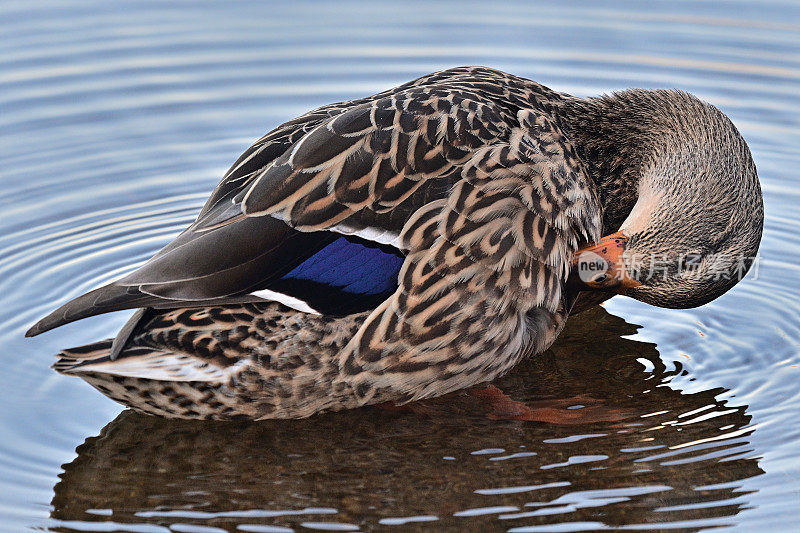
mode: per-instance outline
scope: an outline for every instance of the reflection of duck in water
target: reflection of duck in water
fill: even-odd
[[[532,406],[560,404],[575,406],[575,397],[592,396],[596,402],[630,413],[625,420],[568,426],[486,421],[460,393],[429,401],[430,417],[396,416],[370,409],[329,414],[297,421],[266,421],[258,424],[168,421],[125,412],[78,448],[78,457],[66,466],[54,494],[52,517],[62,520],[111,520],[123,524],[147,522],[163,525],[187,522],[235,531],[241,523],[292,527],[306,521],[354,523],[370,531],[385,517],[435,515],[438,521],[422,529],[441,531],[484,531],[561,522],[600,522],[607,525],[657,523],[732,517],[748,506],[749,496],[740,490],[742,480],[762,473],[756,460],[747,457],[750,417],[744,408],[716,400],[722,389],[687,394],[664,385],[676,371],[667,371],[653,345],[622,337],[635,333],[635,327],[597,307],[571,322],[556,344],[535,364],[523,363],[497,383],[510,394]],[[452,516],[465,509],[495,506],[519,508],[521,513],[545,509],[540,515],[498,520],[498,513],[466,517]],[[85,513],[89,509],[112,509],[113,517]],[[655,369],[647,373],[637,359],[648,360]],[[413,530],[414,523],[398,529]]]
[[[726,292],[747,269],[761,238],[763,212],[758,179],[748,148],[730,121],[714,107],[682,92],[632,90],[605,97],[582,99],[555,92],[532,81],[474,66],[435,73],[368,98],[325,106],[284,124],[262,138],[234,164],[190,228],[133,274],[71,301],[30,329],[31,336],[74,320],[109,311],[141,307],[116,339],[64,352],[55,368],[81,377],[116,400],[148,413],[187,418],[288,418],[382,402],[405,402],[441,395],[497,378],[529,354],[542,353],[561,331],[579,289],[624,294],[658,306],[687,307],[703,304]],[[577,255],[591,276],[567,280]],[[576,255],[579,248],[599,239],[602,231],[613,233]],[[287,301],[294,309],[264,299]]]

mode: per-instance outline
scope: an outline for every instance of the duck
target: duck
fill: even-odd
[[[62,351],[53,367],[62,374],[79,377],[115,401],[147,414],[187,419],[238,419],[303,418],[319,413],[379,404],[400,405],[484,385],[552,346],[570,316],[619,294],[664,308],[690,308],[708,303],[732,288],[756,261],[764,217],[760,185],[749,147],[730,119],[715,107],[684,91],[631,89],[593,97],[573,96],[489,67],[457,67],[433,73],[368,97],[325,105],[278,126],[250,146],[227,171],[192,224],[136,271],[64,304],[30,328],[28,337],[101,313],[136,309],[117,337]]]

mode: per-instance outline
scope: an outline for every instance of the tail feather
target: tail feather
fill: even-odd
[[[52,366],[57,372],[64,374],[72,373],[75,367],[87,361],[98,361],[108,356],[111,349],[113,339],[106,339],[104,340],[81,346],[63,350],[57,355],[58,359]]]
[[[80,346],[62,350],[59,354],[59,357],[62,357],[74,359],[87,359],[96,358],[107,354],[111,347],[112,339],[108,338],[103,340]]]
[[[63,374],[91,374],[95,376],[109,376],[103,379],[113,380],[113,376],[121,376],[161,382],[221,382],[239,367],[221,366],[196,354],[178,351],[162,350],[145,346],[126,346],[118,358],[111,358],[113,339],[107,339],[99,342],[61,351],[58,355],[58,359],[51,367]]]
[[[145,413],[172,418],[191,418],[228,419],[240,417],[255,418],[256,414],[250,402],[244,402],[225,385],[237,367],[221,367],[198,356],[178,351],[166,351],[144,346],[127,346],[118,359],[112,360],[109,355],[112,348],[112,338],[102,341],[62,351],[53,368],[63,374],[80,377],[108,397],[124,405]]]

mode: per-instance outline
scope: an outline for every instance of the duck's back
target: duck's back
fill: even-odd
[[[195,222],[136,272],[67,303],[34,326],[28,334],[34,335],[87,316],[130,308],[178,308],[276,299],[296,308],[334,315],[344,315],[374,308],[397,289],[397,275],[407,252],[398,242],[399,235],[411,215],[429,202],[445,198],[460,179],[463,168],[478,149],[508,141],[522,109],[532,109],[557,123],[559,118],[554,111],[562,96],[538,84],[485,67],[463,67],[429,75],[371,97],[328,105],[285,123],[255,142],[231,167],[204,206]]]

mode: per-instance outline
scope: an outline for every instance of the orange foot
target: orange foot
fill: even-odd
[[[534,400],[524,403],[512,399],[496,386],[490,385],[486,387],[476,387],[434,399],[423,400],[401,405],[386,402],[376,405],[384,410],[397,413],[411,413],[431,417],[459,415],[476,415],[476,406],[491,420],[514,420],[539,422],[562,425],[576,425],[603,422],[615,422],[629,418],[635,414],[628,410],[606,406],[601,400],[581,395],[565,398]],[[583,405],[580,409],[573,408],[577,404]]]
[[[532,421],[563,425],[574,425],[601,422],[617,421],[629,418],[633,413],[627,410],[604,406],[601,401],[590,397],[578,396],[567,398],[534,401],[530,405],[512,399],[493,384],[487,387],[473,388],[466,390],[469,395],[477,398],[482,401],[487,412],[487,417],[496,420],[511,420]],[[584,405],[578,409],[569,409],[577,404]]]

